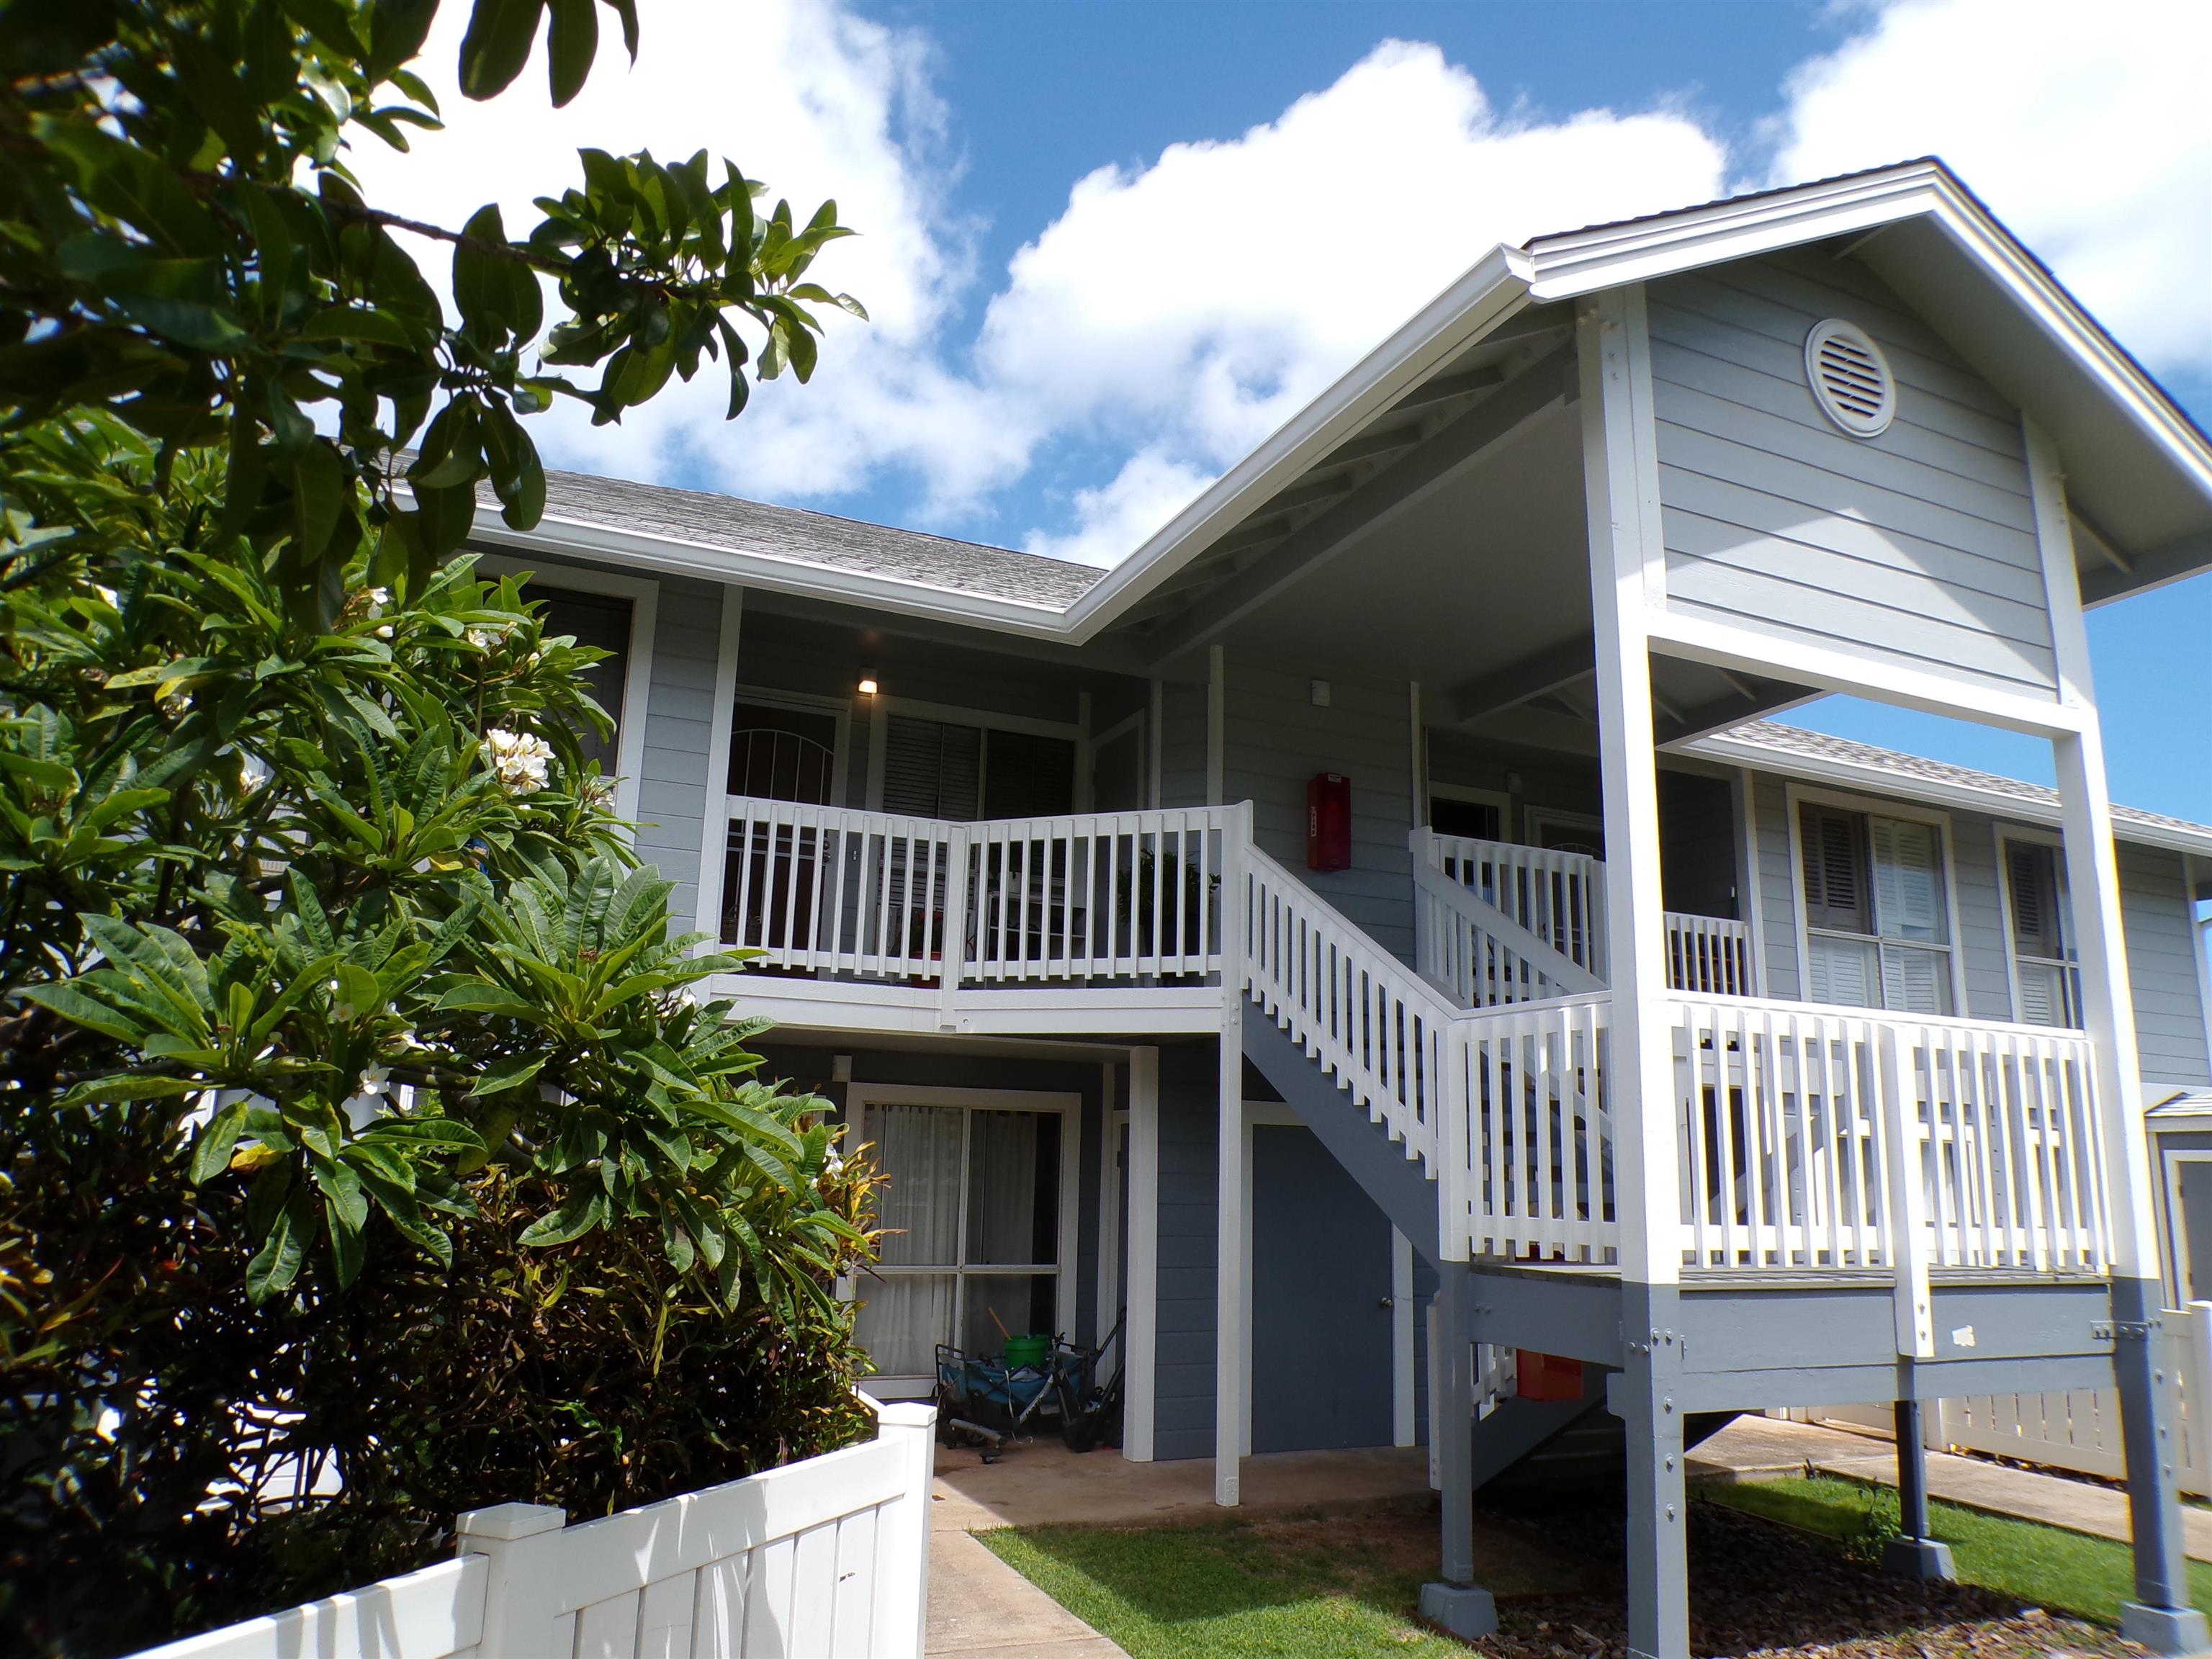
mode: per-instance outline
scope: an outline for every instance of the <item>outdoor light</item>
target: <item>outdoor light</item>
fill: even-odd
[[[879,686],[875,672],[872,668],[863,668],[858,684],[858,694],[866,696],[873,696],[878,693]]]

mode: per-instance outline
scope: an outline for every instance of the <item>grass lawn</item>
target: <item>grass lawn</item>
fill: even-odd
[[[1363,1513],[1354,1523],[1344,1516],[1297,1516],[1139,1529],[1058,1528],[998,1530],[980,1534],[986,1545],[1074,1613],[1140,1659],[1256,1659],[1256,1656],[1298,1656],[1300,1659],[1362,1659],[1381,1655],[1466,1659],[1467,1649],[1417,1626],[1408,1615],[1424,1577],[1433,1577],[1436,1520],[1431,1509],[1408,1505],[1404,1512]],[[1490,1556],[1484,1580],[1499,1595],[1574,1589],[1578,1582],[1532,1548]]]
[[[1992,1516],[1938,1502],[1931,1505],[1931,1525],[1939,1540],[1951,1547],[1960,1578],[2049,1609],[2068,1611],[2117,1625],[2122,1603],[2132,1595],[2132,1561],[2128,1546],[2030,1522]],[[1818,1477],[1711,1487],[1704,1494],[1720,1503],[1838,1539],[1849,1539],[1863,1528],[1875,1496],[1869,1488],[1842,1480]],[[2191,1598],[2197,1607],[2212,1615],[2212,1566],[2192,1561],[2188,1564]]]

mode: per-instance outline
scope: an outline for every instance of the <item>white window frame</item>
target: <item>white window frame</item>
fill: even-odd
[[[1808,787],[1792,782],[1784,788],[1790,860],[1792,905],[1799,966],[1800,1000],[1809,1002],[1811,930],[1805,900],[1805,872],[1801,805],[1808,804],[1934,826],[1940,832],[1948,940],[1941,946],[1898,940],[1911,948],[1941,950],[1948,959],[1952,1016],[1963,1015],[1967,1008],[1964,963],[1964,946],[1956,871],[1956,835],[1949,812],[1882,798]],[[1903,1012],[1876,1006],[1872,1012]],[[1835,933],[1846,939],[1865,937]]]
[[[2053,832],[1999,823],[1993,826],[2001,923],[2003,937],[2010,1013],[2014,1023],[2023,1023],[2019,972],[2020,968],[2007,850],[2010,844],[2045,848],[2059,854],[2056,871],[2062,884],[2065,877],[2063,836]],[[2078,987],[2079,963],[2070,957],[2061,965],[2075,975],[2075,988],[2069,994],[2076,1003],[2076,1016],[2082,1015]],[[2071,950],[2070,897],[2067,913],[2062,913],[2062,925],[2069,931],[2061,944]],[[2058,1030],[2085,1030],[2086,1024],[2048,1028]],[[2047,959],[2035,958],[2038,965],[2047,965]]]
[[[1422,792],[1422,819],[1425,826],[1432,825],[1433,814],[1429,803],[1438,799],[1491,807],[1497,811],[1501,840],[1510,840],[1515,819],[1513,798],[1510,792],[1454,784],[1429,781]]]
[[[616,733],[614,813],[627,823],[635,826],[639,816],[659,583],[655,580],[587,567],[526,561],[504,554],[479,554],[477,568],[493,576],[529,576],[525,598],[535,590],[550,589],[628,599],[631,605],[630,637],[625,653],[622,714]]]
[[[1073,1335],[1079,1297],[1081,1095],[1077,1093],[877,1084],[854,1082],[847,1091],[848,1143],[857,1146],[869,1140],[868,1115],[872,1109],[902,1104],[989,1110],[1058,1114],[1061,1118],[1059,1204],[1059,1261],[1048,1269],[1055,1279],[1055,1329]],[[951,1269],[934,1266],[879,1267],[870,1271],[886,1277],[951,1273],[955,1281],[952,1331],[957,1338],[965,1315],[965,1285],[969,1277],[1044,1270],[1046,1263],[970,1265],[965,1262],[965,1130],[963,1126],[962,1264]],[[868,1391],[884,1398],[926,1398],[936,1389],[935,1376],[877,1376],[867,1380]],[[845,1300],[866,1299],[858,1275],[840,1282],[839,1294]]]
[[[1077,768],[1074,791],[1079,811],[1087,787],[1081,769],[1086,759],[1086,730],[1082,721],[1058,721],[879,694],[872,699],[871,742],[865,793],[866,811],[883,811],[888,720],[895,715],[974,727],[986,734],[981,744],[977,786],[979,809],[987,787],[989,760],[988,734],[994,730],[1067,741],[1075,747]]]
[[[2186,1217],[2182,1202],[2180,1166],[2189,1164],[2212,1163],[2212,1149],[2172,1148],[2158,1146],[2166,1214],[2162,1241],[2167,1286],[2179,1303],[2185,1305],[2190,1299],[2212,1297],[2212,1286],[2201,1290],[2186,1284],[2185,1251]],[[2200,1132],[2212,1127],[2212,1122],[2182,1121],[2173,1126],[2178,1132]],[[2162,1139],[2154,1127],[2151,1139],[2155,1145]]]

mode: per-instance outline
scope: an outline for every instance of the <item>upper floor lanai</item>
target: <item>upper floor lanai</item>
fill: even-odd
[[[1453,1285],[1438,1301],[1445,1349],[1514,1342],[1607,1367],[1649,1525],[1636,1577],[1639,1650],[1680,1650],[1674,1492],[1685,1413],[1754,1405],[2053,1386],[2114,1370],[2145,1401],[2157,1273],[2122,884],[2081,608],[2212,566],[2212,454],[2201,434],[1939,165],[1920,163],[1498,250],[1104,576],[994,550],[661,492],[638,514],[592,486],[557,484],[528,551],[661,572],[664,605],[646,676],[670,721],[636,734],[643,848],[679,877],[709,930],[768,953],[738,988],[750,1008],[816,1030],[998,1036],[1206,1034],[1220,1038],[1218,1484],[1235,1498],[1238,1150],[1230,1122],[1249,1055],[1286,1098],[1349,1103],[1388,1133],[1331,1144]],[[1730,727],[1838,690],[2048,738],[2061,785],[1991,881],[2011,935],[2001,1001],[1976,983],[1962,913],[1963,849],[1900,784],[1841,800],[1784,764],[1716,752]],[[1308,869],[1309,780],[1347,777],[1343,835]],[[2185,833],[2161,842],[2184,931],[2199,849]],[[2154,1558],[2171,1492],[2148,1475],[2137,1532]],[[1559,779],[1587,805],[1538,805],[1515,777]],[[2178,1608],[2177,1566],[2142,1590],[2147,1607]]]

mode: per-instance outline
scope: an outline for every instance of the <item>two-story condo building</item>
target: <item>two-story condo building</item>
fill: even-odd
[[[831,1096],[889,1170],[881,1273],[854,1288],[882,1387],[927,1390],[937,1344],[995,1348],[997,1327],[1096,1340],[1126,1314],[1127,1458],[1212,1458],[1218,1502],[1237,1502],[1239,1458],[1270,1449],[1413,1443],[1431,1421],[1444,1504],[1437,1617],[1480,1627],[1470,1492],[1595,1413],[1626,1461],[1632,1644],[1656,1659],[1687,1655],[1682,1458],[1705,1424],[1752,1409],[2049,1389],[2119,1389],[2139,1565],[2129,1632],[2169,1652],[2211,1646],[2183,1587],[2157,1311],[2212,1273],[2212,1188],[2154,1167],[2146,1114],[2166,1111],[2182,1151],[2209,1145],[2207,1000],[2193,906],[2212,890],[2212,830],[2110,806],[2081,611],[2212,567],[2212,446],[2134,362],[1943,167],[1930,161],[1498,248],[1112,571],[715,496],[559,476],[537,531],[479,530],[488,556],[532,570],[561,630],[601,646],[622,805],[700,928],[765,955],[726,988],[774,1020],[772,1069]],[[1761,716],[1838,690],[2038,736],[2055,750],[2055,793],[1789,729]],[[1512,1389],[1514,1353],[1551,1355],[1542,1389]]]

